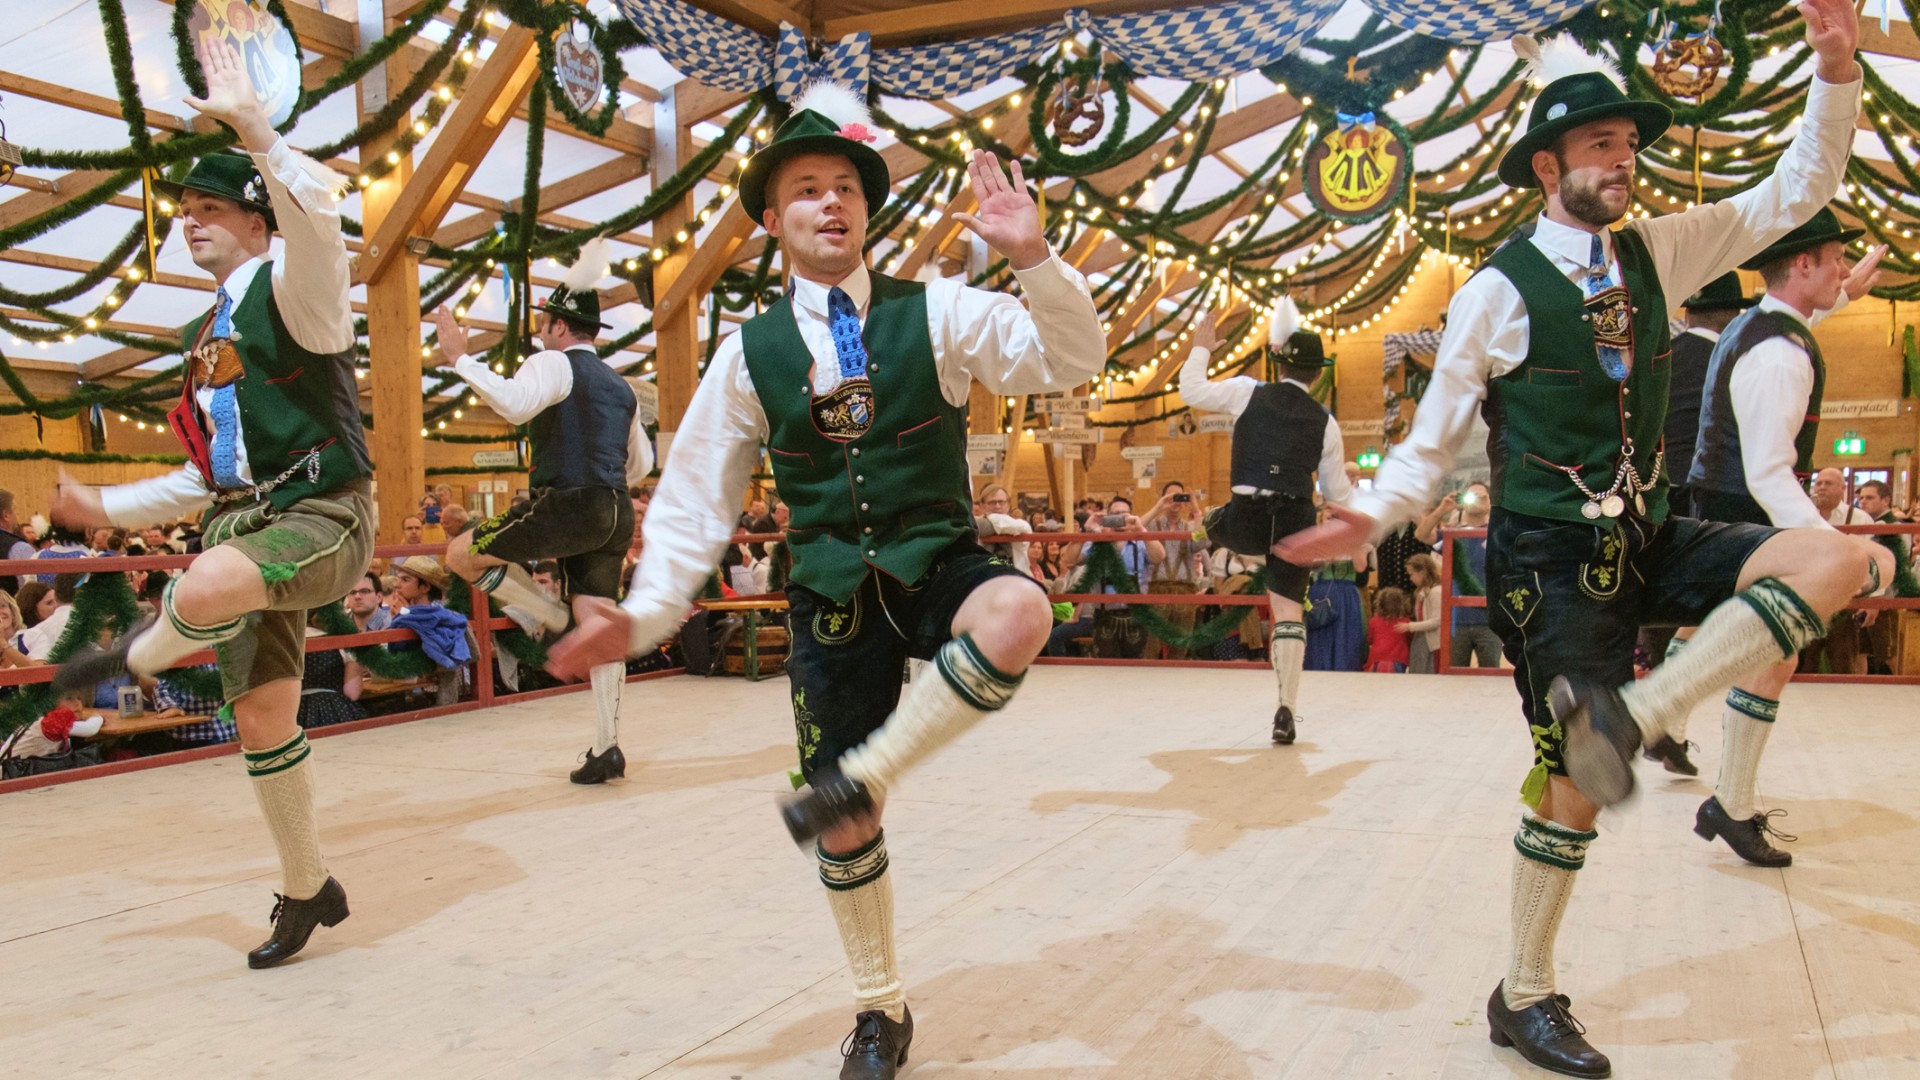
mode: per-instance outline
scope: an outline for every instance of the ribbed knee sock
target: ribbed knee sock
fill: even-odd
[[[1526,814],[1514,839],[1516,852],[1513,865],[1511,903],[1512,951],[1509,970],[1502,987],[1507,1009],[1523,1010],[1555,993],[1554,958],[1555,939],[1574,885],[1575,874],[1583,867],[1587,849],[1597,832],[1574,830],[1536,815]]]
[[[596,732],[593,752],[597,757],[618,743],[618,714],[625,677],[625,663],[616,661],[593,666],[590,670],[591,687],[596,709]]]
[[[817,848],[821,883],[825,886],[854,979],[859,1011],[882,1010],[896,1023],[904,1020],[905,999],[895,950],[893,893],[883,833],[854,852],[838,856]]]
[[[1275,621],[1273,629],[1273,636],[1270,643],[1270,660],[1278,682],[1279,705],[1294,710],[1301,673],[1303,668],[1306,633],[1304,623],[1296,621]]]
[[[543,627],[555,633],[564,631],[569,623],[569,611],[567,607],[534,584],[528,571],[522,565],[509,563],[493,567],[481,574],[474,583],[505,606],[517,607],[530,615]]]
[[[151,676],[168,669],[183,657],[239,636],[245,624],[245,615],[215,626],[196,626],[183,619],[176,610],[173,597],[179,578],[168,583],[164,591],[156,620],[131,641],[127,657],[128,670],[136,675]]]
[[[311,899],[324,885],[329,875],[320,851],[314,809],[314,782],[311,750],[303,731],[278,746],[263,750],[242,750],[246,768],[279,854],[283,875],[283,895],[293,900]]]
[[[1002,708],[1019,686],[1023,675],[1008,676],[994,668],[966,633],[944,645],[936,654],[933,665],[940,678],[915,678],[904,691],[893,714],[859,746],[847,751],[839,761],[843,774],[883,793],[907,770],[960,735],[989,712]]]
[[[1826,632],[1825,622],[1791,588],[1774,578],[1764,578],[1716,607],[1704,620],[1683,652],[1650,672],[1647,677],[1622,688],[1620,694],[1649,744],[1679,726],[1684,731],[1684,716],[1704,697],[1734,684],[1779,661],[1795,656],[1800,649]]]
[[[1715,794],[1723,809],[1735,820],[1747,820],[1755,815],[1757,771],[1777,715],[1778,702],[1735,688],[1729,692],[1723,717],[1723,751]]]

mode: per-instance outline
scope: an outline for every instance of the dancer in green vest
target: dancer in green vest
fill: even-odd
[[[602,360],[593,343],[596,329],[605,329],[595,284],[608,270],[607,244],[598,237],[587,243],[559,286],[541,305],[536,332],[544,348],[528,357],[511,378],[495,373],[482,360],[467,355],[467,335],[444,307],[434,313],[441,358],[505,422],[526,425],[532,460],[532,498],[448,540],[447,565],[503,603],[509,614],[558,634],[569,626],[569,607],[544,593],[532,580],[528,564],[548,557],[558,561],[564,595],[577,601],[585,597],[617,598],[624,556],[632,539],[634,513],[627,490],[652,472],[653,455],[632,389]],[[596,710],[595,741],[569,779],[575,784],[599,784],[625,775],[625,758],[618,745],[618,710],[626,676],[623,661],[596,664],[590,675]]]
[[[795,841],[812,845],[854,977],[859,1008],[841,1076],[850,1080],[890,1079],[905,1060],[913,1028],[895,958],[892,891],[880,807],[908,770],[1009,701],[1052,628],[1051,607],[1038,583],[980,548],[973,529],[965,443],[970,382],[1002,395],[1042,393],[1083,384],[1105,363],[1104,336],[1085,281],[1052,254],[1016,161],[1010,179],[993,155],[975,151],[967,169],[978,209],[958,219],[1008,261],[1028,302],[942,280],[919,284],[870,272],[862,261],[868,222],[888,197],[889,177],[863,103],[844,88],[827,82],[810,87],[769,145],[751,158],[739,182],[743,207],[777,239],[793,276],[791,294],[721,342],[676,434],[645,521],[645,552],[623,605],[598,604],[552,652],[555,670],[576,674],[592,663],[645,653],[674,630],[734,532],[741,496],[766,444],[779,497],[791,507],[790,676],[800,764],[811,790],[781,809]],[[909,656],[933,661],[903,692],[900,673]]]
[[[1803,478],[1811,474],[1827,367],[1810,328],[1873,285],[1883,246],[1851,268],[1845,248],[1864,231],[1843,229],[1832,209],[1826,207],[1741,266],[1761,273],[1767,290],[1759,304],[1734,319],[1721,334],[1708,365],[1699,431],[1689,477],[1694,517],[1704,520],[1832,531],[1832,526],[1806,492]],[[1773,867],[1790,866],[1793,857],[1770,843],[1769,819],[1755,807],[1758,766],[1779,709],[1779,698],[1796,667],[1797,655],[1758,672],[1729,690],[1722,716],[1723,751],[1715,791],[1697,810],[1695,831],[1706,840],[1721,838],[1748,863]],[[1669,746],[1685,745],[1687,713],[1680,713],[1667,732]],[[1892,583],[1891,559],[1875,567],[1880,582]]]
[[[1802,127],[1767,177],[1728,199],[1676,214],[1629,219],[1637,154],[1660,138],[1672,119],[1665,105],[1628,98],[1617,70],[1563,37],[1544,46],[1518,38],[1540,91],[1498,174],[1511,188],[1540,188],[1547,206],[1531,233],[1504,246],[1458,291],[1413,430],[1350,509],[1330,507],[1331,521],[1280,545],[1281,557],[1297,562],[1343,555],[1428,505],[1479,411],[1488,420],[1493,506],[1488,545],[1489,620],[1513,665],[1537,762],[1521,788],[1528,807],[1516,836],[1511,895],[1513,950],[1506,976],[1486,1003],[1492,1041],[1544,1068],[1583,1078],[1610,1076],[1610,1062],[1586,1040],[1554,982],[1553,943],[1590,843],[1598,810],[1631,794],[1633,759],[1697,701],[1797,652],[1869,579],[1871,559],[1859,542],[1824,530],[1781,530],[1670,517],[1661,441],[1667,397],[1668,298],[1685,298],[1819,211],[1841,182],[1858,113],[1862,72],[1853,58],[1859,21],[1846,0],[1807,0],[1800,8],[1816,63]],[[1700,625],[1694,646],[1634,683],[1633,646],[1640,624]]]
[[[180,185],[159,185],[178,205],[192,260],[217,281],[214,308],[185,328],[186,373],[181,399],[167,419],[190,459],[187,467],[158,478],[98,489],[61,479],[53,517],[69,527],[114,523],[137,527],[205,511],[203,554],[167,587],[156,618],[106,651],[86,651],[57,672],[55,686],[83,686],[125,673],[152,677],[197,650],[213,647],[250,778],[279,852],[284,883],[273,910],[271,939],[249,954],[250,967],[268,967],[300,951],[317,925],[333,926],[349,915],[346,894],[326,869],[316,834],[312,753],[297,723],[308,609],[338,600],[367,569],[372,549],[371,464],[361,428],[347,257],[335,198],[345,182],[296,152],[270,127],[237,51],[219,43],[201,50],[207,96],[186,99],[197,111],[234,129],[248,154],[216,154],[199,161]],[[285,245],[282,259],[270,260],[270,238],[278,230]]]

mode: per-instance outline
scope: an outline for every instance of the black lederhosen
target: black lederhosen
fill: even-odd
[[[906,586],[878,570],[870,572],[846,604],[838,604],[804,586],[790,582],[785,589],[789,603],[790,653],[787,661],[801,770],[805,777],[838,761],[844,752],[862,743],[896,709],[908,657],[928,660],[952,638],[951,623],[965,600],[977,587],[997,577],[1017,577],[1044,591],[1041,584],[1008,563],[995,559],[970,535],[957,540],[942,553],[918,582]],[[921,677],[940,677],[930,671]]]
[[[531,563],[550,558],[559,564],[564,596],[589,596],[616,599],[621,585],[623,558],[631,545],[634,522],[632,504],[625,490],[599,487],[536,488],[530,500],[480,523],[473,530],[470,551],[512,562]]]
[[[1317,511],[1310,499],[1297,499],[1274,495],[1235,493],[1227,504],[1208,519],[1209,539],[1244,557],[1264,557],[1267,569],[1267,591],[1299,603],[1304,602],[1310,585],[1311,568],[1296,565],[1272,555],[1272,546],[1284,538],[1314,527],[1317,522]]]
[[[1631,514],[1617,520],[1617,529],[1537,518],[1495,508],[1489,526],[1487,590],[1490,626],[1503,642],[1505,655],[1512,664],[1539,765],[1564,776],[1563,734],[1546,704],[1551,681],[1557,674],[1608,686],[1622,686],[1634,679],[1633,650],[1640,626],[1695,626],[1715,607],[1735,594],[1741,568],[1754,551],[1779,530],[1749,523],[1706,522],[1676,516],[1657,527]]]

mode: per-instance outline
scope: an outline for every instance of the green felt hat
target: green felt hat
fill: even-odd
[[[1863,229],[1845,229],[1841,227],[1838,217],[1830,207],[1823,207],[1807,221],[1778,239],[1753,257],[1740,264],[1740,269],[1757,270],[1771,262],[1815,248],[1830,242],[1850,243],[1865,234]]]
[[[1299,367],[1329,367],[1335,362],[1326,354],[1322,340],[1319,335],[1306,330],[1297,330],[1290,333],[1281,344],[1269,347],[1269,354],[1276,362]]]
[[[878,138],[864,104],[849,89],[831,82],[815,83],[797,100],[793,114],[776,132],[771,141],[749,158],[738,183],[744,211],[758,224],[768,204],[765,187],[780,163],[799,155],[817,153],[839,155],[851,161],[861,179],[869,217],[878,212],[887,200],[891,184],[890,172],[882,156],[869,144]]]
[[[1537,188],[1540,184],[1531,164],[1534,153],[1550,148],[1561,135],[1584,124],[1617,117],[1631,119],[1638,129],[1641,151],[1650,147],[1665,133],[1672,121],[1672,111],[1663,103],[1629,98],[1611,62],[1584,52],[1568,36],[1537,44],[1529,37],[1515,38],[1515,52],[1530,61],[1532,74],[1546,82],[1529,111],[1527,130],[1514,142],[1500,162],[1498,176],[1504,183],[1515,188]]]
[[[1711,281],[1681,305],[1685,310],[1697,312],[1733,310],[1742,310],[1753,306],[1758,302],[1744,293],[1738,275],[1730,271]]]
[[[198,160],[182,182],[155,180],[152,187],[162,195],[179,203],[185,190],[199,192],[233,200],[264,215],[271,230],[278,227],[264,180],[248,155],[223,151],[206,156]]]

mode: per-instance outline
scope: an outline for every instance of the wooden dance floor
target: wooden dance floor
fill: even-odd
[[[628,782],[587,790],[563,779],[592,730],[586,694],[317,740],[323,842],[354,914],[281,969],[247,971],[243,953],[266,937],[276,863],[237,756],[0,796],[0,1073],[21,1078],[832,1078],[852,1015],[850,984],[812,859],[794,851],[771,809],[795,756],[785,683],[669,678],[626,688]],[[1487,1040],[1483,1004],[1506,965],[1510,847],[1528,751],[1511,684],[1503,679],[1306,675],[1300,744],[1285,750],[1267,744],[1273,685],[1265,671],[1037,668],[1016,703],[909,779],[889,808],[902,960],[919,1031],[906,1077],[1162,1080],[1477,1078],[1538,1075]],[[1794,686],[1762,771],[1762,804],[1786,807],[1797,865],[1784,872],[1752,869],[1689,831],[1709,784],[1642,771],[1646,794],[1602,826],[1559,943],[1560,984],[1621,1078],[1920,1077],[1920,693],[1909,687]],[[1720,758],[1717,704],[1695,715],[1706,781]]]

